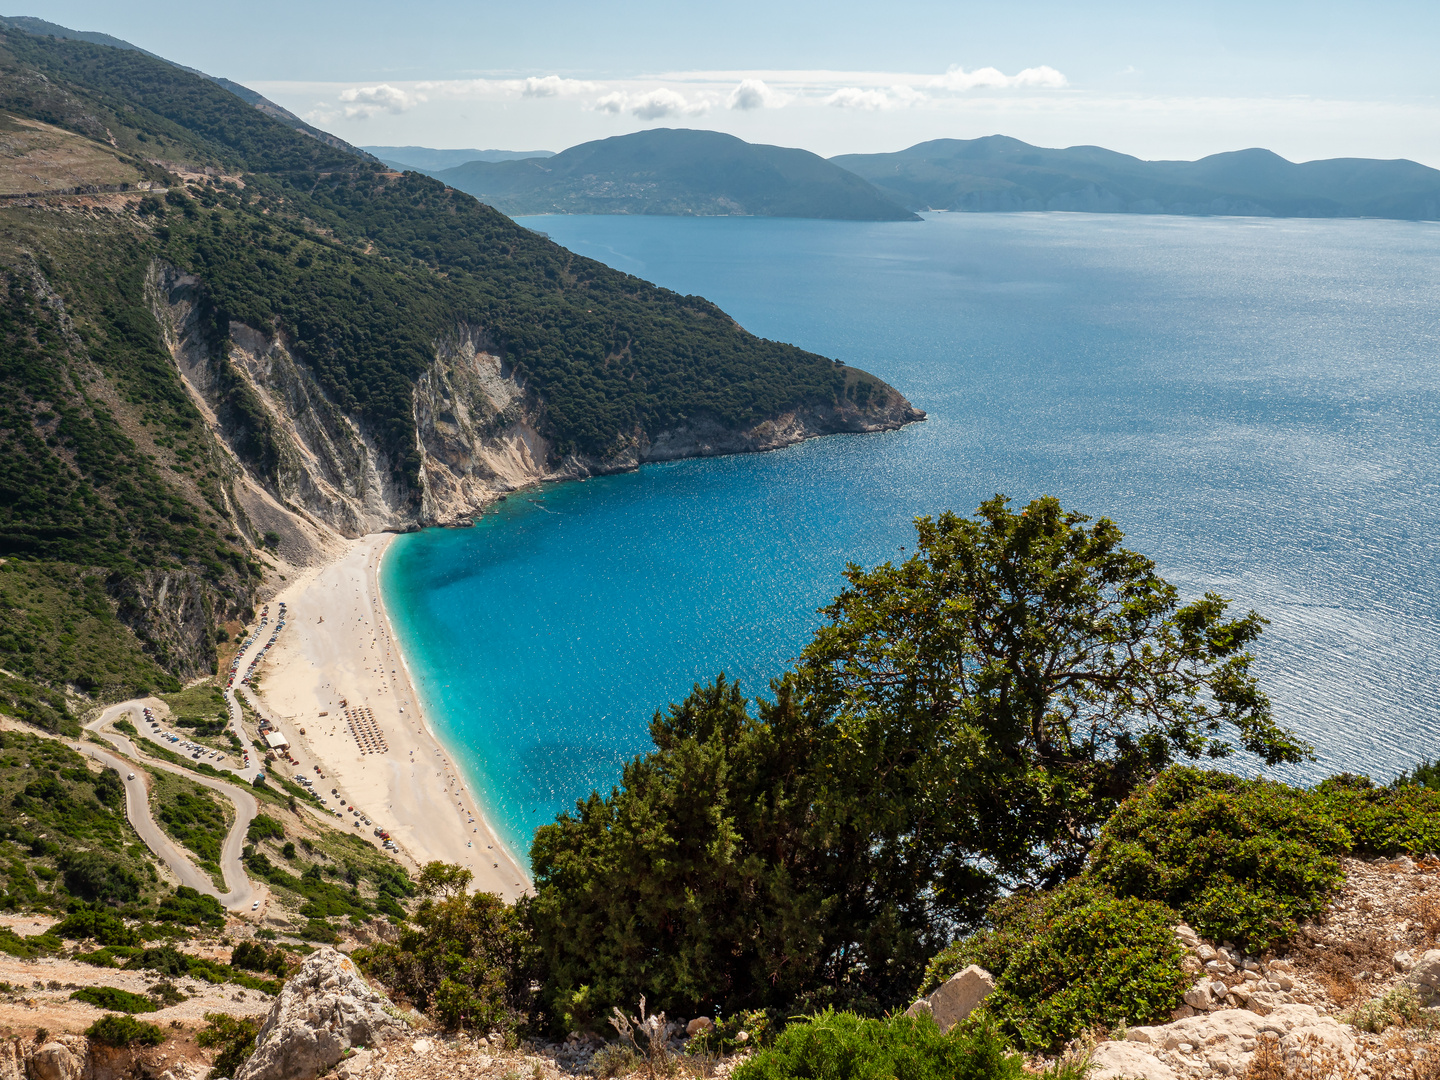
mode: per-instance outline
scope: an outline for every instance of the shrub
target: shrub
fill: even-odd
[[[1323,799],[1280,783],[1185,767],[1167,769],[1151,786],[1128,799],[1104,825],[1086,874],[1111,886],[1118,894],[1163,902],[1180,912],[1199,933],[1216,940],[1232,940],[1248,951],[1261,952],[1294,936],[1300,920],[1319,914],[1342,883],[1339,857],[1351,847],[1351,835],[1334,817]]]
[[[65,887],[74,896],[90,902],[114,904],[133,902],[140,897],[140,881],[133,871],[94,852],[77,852],[64,855],[59,861]]]
[[[283,824],[276,819],[264,814],[260,814],[253,818],[247,830],[247,839],[252,843],[257,843],[266,839],[285,839],[285,830]]]
[[[1378,787],[1367,777],[1344,774],[1327,779],[1315,789],[1313,800],[1351,833],[1353,851],[1374,856],[1418,855],[1440,851],[1440,790],[1433,790],[1428,784],[1434,767],[1422,761],[1415,771],[1415,778],[1405,773],[1390,787]]]
[[[1046,894],[1014,898],[991,908],[991,927],[955,944],[931,961],[926,986],[940,983],[970,963],[980,963],[996,977],[996,988],[985,1004],[988,1012],[1027,1048],[1054,1048],[1096,1026],[1112,1027],[1127,1022],[1144,1024],[1168,1019],[1189,981],[1179,966],[1184,954],[1173,935],[1174,912],[1159,902],[1117,897],[1104,886],[1081,879]]]
[[[127,1013],[153,1012],[159,1007],[148,997],[109,986],[92,986],[79,989],[71,994],[71,999],[85,1002],[102,1009]]]
[[[132,1016],[112,1013],[100,1018],[87,1029],[85,1034],[94,1041],[113,1047],[121,1047],[134,1045],[157,1046],[165,1041],[165,1035],[159,1027],[151,1023],[137,1020]]]
[[[223,926],[225,921],[225,910],[215,898],[202,894],[189,886],[179,886],[173,895],[162,899],[157,907],[156,921],[179,923],[190,926]]]
[[[1372,1034],[1380,1034],[1392,1026],[1403,1026],[1417,1022],[1423,1014],[1420,1001],[1415,990],[1409,986],[1401,985],[1393,988],[1381,997],[1367,1002],[1343,1014],[1340,1020]]]
[[[426,896],[413,915],[417,928],[403,930],[398,944],[379,944],[355,954],[356,963],[396,993],[406,996],[446,1029],[511,1030],[529,1009],[533,997],[530,987],[535,976],[534,949],[521,912],[488,892],[464,893],[470,871],[432,862],[418,880]]]
[[[196,1040],[199,1046],[206,1049],[221,1048],[220,1052],[213,1064],[211,1076],[234,1076],[240,1067],[250,1056],[259,1028],[258,1020],[250,1018],[239,1018],[213,1012],[204,1014],[208,1025],[197,1033]]]
[[[821,1014],[789,1025],[770,1047],[763,1048],[734,1070],[734,1080],[947,1080],[1018,1080],[1024,1075],[1020,1057],[1009,1052],[995,1028],[983,1022],[960,1025],[943,1035],[932,1019],[895,1015],[883,1020],[827,1010]]]
[[[86,907],[72,912],[50,932],[60,937],[77,940],[82,939],[93,939],[102,946],[131,946],[139,943],[139,935],[126,925],[123,919],[111,912],[101,909]]]

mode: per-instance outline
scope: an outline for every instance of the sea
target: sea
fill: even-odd
[[[649,465],[632,474],[540,487],[514,495],[468,530],[432,530],[398,537],[384,563],[383,592],[431,724],[463,765],[501,838],[523,861],[536,827],[619,781],[625,761],[647,750],[653,714],[721,672],[760,696],[806,644],[848,565],[905,558],[917,515],[972,511],[995,492],[1021,503],[1047,493],[1087,515],[1111,517],[1186,598],[1214,590],[1271,621],[1258,647],[1258,671],[1279,720],[1315,744],[1316,761],[1268,774],[1305,784],[1342,770],[1386,779],[1440,748],[1440,226],[1431,223],[1065,214],[928,214],[921,223],[857,223],[755,218],[547,217],[521,220],[572,250],[679,292],[709,297],[752,332],[837,358],[885,378],[929,417],[891,434],[829,436],[772,453]]]

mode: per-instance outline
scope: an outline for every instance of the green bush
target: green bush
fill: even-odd
[[[158,1007],[149,997],[108,986],[92,986],[79,989],[71,994],[71,999],[82,1001],[103,1009],[128,1013],[155,1012]]]
[[[1180,912],[1199,933],[1214,940],[1229,940],[1257,954],[1292,937],[1303,919],[1319,914],[1341,885],[1340,856],[1351,848],[1351,835],[1322,797],[1275,782],[1186,767],[1168,769],[1149,787],[1128,799],[1104,825],[1086,874],[1111,886],[1118,894],[1163,902]]]
[[[1325,811],[1350,832],[1354,853],[1375,856],[1418,855],[1440,852],[1440,790],[1433,790],[1428,784],[1434,768],[1422,761],[1415,771],[1415,778],[1405,773],[1390,787],[1378,787],[1367,777],[1344,774],[1327,779],[1316,788],[1312,797]]]
[[[139,944],[139,935],[126,925],[123,919],[111,912],[101,909],[86,907],[72,912],[60,923],[51,929],[50,933],[73,940],[93,939],[102,946],[130,946]]]
[[[422,873],[418,883],[426,896],[413,915],[417,929],[404,929],[397,945],[381,943],[354,955],[362,970],[410,1000],[447,1029],[511,1031],[528,1014],[532,999],[531,984],[536,975],[534,949],[521,911],[487,892],[465,893],[469,871],[432,862]]]
[[[213,1064],[211,1076],[234,1076],[240,1067],[250,1057],[260,1025],[258,1020],[250,1018],[235,1018],[222,1013],[205,1013],[206,1026],[197,1033],[196,1040],[199,1046],[207,1049],[220,1048],[220,1052]]]
[[[932,988],[969,964],[980,964],[996,976],[996,988],[986,1002],[987,1011],[1000,1022],[1002,1029],[1031,1049],[1051,1049],[1094,1027],[1163,1022],[1178,1004],[1189,981],[1179,966],[1184,954],[1173,935],[1174,912],[1159,902],[1117,897],[1103,886],[1080,879],[1047,894],[1013,898],[991,908],[991,927],[952,945],[930,962],[925,988]]]
[[[133,1016],[111,1013],[99,1019],[86,1030],[85,1034],[94,1041],[113,1047],[121,1047],[134,1045],[157,1046],[165,1041],[165,1035],[159,1027],[151,1023],[137,1020]]]
[[[173,895],[162,899],[157,908],[156,921],[179,923],[190,926],[223,926],[225,921],[225,910],[216,899],[187,886],[178,886]]]
[[[276,819],[264,814],[259,814],[253,819],[247,829],[247,839],[252,843],[257,843],[266,839],[285,839],[285,830],[283,824]]]
[[[960,1025],[943,1035],[932,1019],[895,1015],[885,1019],[863,1018],[853,1013],[828,1011],[789,1025],[770,1046],[761,1049],[734,1071],[734,1080],[1019,1080],[1024,1075],[1020,1056],[1010,1053],[995,1028],[983,1022]]]

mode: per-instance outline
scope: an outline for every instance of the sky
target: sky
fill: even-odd
[[[1367,3],[1102,0],[1030,3],[911,0],[735,0],[701,5],[651,0],[409,1],[215,0],[185,8],[94,0],[49,0],[10,13],[34,15],[77,29],[105,31],[184,64],[239,81],[353,144],[550,150],[655,126],[701,127],[826,154],[894,151],[924,140],[1004,134],[1045,146],[1101,145],[1145,158],[1190,158],[1257,145],[1296,160],[1343,156],[1404,157],[1440,166],[1440,3],[1382,0]]]

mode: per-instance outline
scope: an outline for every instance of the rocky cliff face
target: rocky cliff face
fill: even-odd
[[[235,323],[223,356],[208,345],[199,309],[199,279],[156,264],[147,283],[147,295],[182,378],[229,455],[235,520],[255,543],[269,530],[281,534],[281,552],[291,563],[308,564],[341,537],[462,521],[502,494],[539,481],[577,478],[630,470],[646,462],[771,450],[824,434],[891,430],[925,417],[894,390],[859,372],[847,371],[851,387],[862,384],[865,390],[836,404],[800,407],[740,429],[700,418],[653,437],[637,430],[606,460],[558,453],[542,433],[545,402],[512,371],[481,328],[461,325],[447,340],[435,342],[435,364],[417,380],[413,400],[423,490],[415,492],[398,482],[363,425],[332,403],[313,374],[290,353],[282,337]]]

